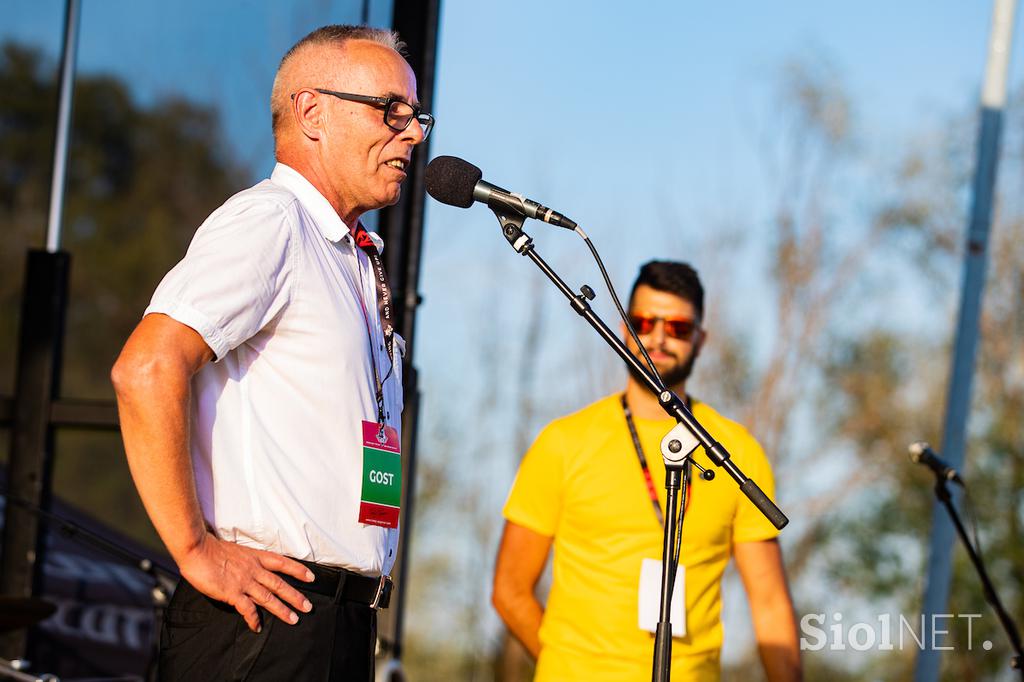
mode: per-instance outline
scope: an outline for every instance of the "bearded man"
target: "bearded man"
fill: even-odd
[[[537,660],[536,682],[650,681],[658,606],[665,500],[665,474],[659,442],[675,424],[639,377],[630,375],[624,390],[546,426],[524,457],[504,510],[506,523],[497,559],[492,602],[510,630]],[[768,679],[773,682],[800,680],[801,672],[796,624],[775,527],[750,503],[728,476],[719,476],[709,481],[697,477],[688,488],[673,617],[672,679],[705,682],[720,679],[721,621],[721,578],[732,555],[748,594],[759,651]],[[729,451],[737,465],[772,498],[774,488],[770,464],[756,440],[742,427],[686,393],[686,382],[705,343],[703,287],[695,270],[682,262],[652,261],[643,266],[631,292],[628,316],[667,387],[686,399],[697,420]],[[536,598],[534,589],[554,547],[553,581],[546,607]],[[705,468],[714,467],[700,446],[693,456]],[[639,349],[628,334],[624,341],[635,356]]]

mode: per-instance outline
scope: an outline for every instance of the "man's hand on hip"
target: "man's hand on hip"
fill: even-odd
[[[252,631],[257,632],[261,629],[257,606],[261,606],[285,623],[296,624],[299,616],[285,604],[306,613],[313,607],[307,598],[274,572],[281,572],[307,582],[314,580],[312,572],[300,563],[275,553],[246,547],[219,539],[207,531],[200,543],[178,562],[183,577],[199,591],[212,599],[228,603],[236,609]]]

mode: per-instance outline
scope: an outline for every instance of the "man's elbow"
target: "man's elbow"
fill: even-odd
[[[513,582],[498,575],[495,578],[492,588],[491,603],[497,613],[504,621],[508,622],[510,614],[513,613],[515,605],[522,597],[522,590],[516,587]]]
[[[492,586],[491,597],[491,604],[500,617],[504,620],[508,603],[508,599],[504,584],[497,576]]]
[[[110,380],[116,394],[120,396],[126,391],[130,381],[131,375],[123,351],[116,360],[110,371]]]
[[[142,353],[133,351],[126,347],[115,362],[110,373],[110,377],[115,393],[119,400],[127,400],[143,391],[150,391],[162,385],[166,386],[169,378],[174,374],[173,368],[169,367],[166,360],[153,353]]]
[[[111,369],[110,378],[116,395],[120,398],[126,398],[145,376],[146,367],[145,363],[140,363],[136,356],[125,349],[119,356]]]

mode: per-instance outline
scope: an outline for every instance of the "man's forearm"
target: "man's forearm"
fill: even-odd
[[[788,647],[782,647],[774,645],[759,645],[759,653],[768,682],[798,682],[802,679],[802,669],[799,652]]]
[[[767,608],[760,608],[754,615],[754,624],[759,653],[768,682],[796,682],[802,679],[802,670],[796,624],[791,602],[787,599],[781,599],[779,603]]]
[[[539,631],[544,613],[543,607],[535,595],[536,585],[549,556],[552,538],[535,532],[510,521],[505,525],[497,557],[492,597],[493,605],[511,632],[524,646],[535,659],[539,656],[541,645],[539,638]]]
[[[122,434],[130,471],[148,515],[171,555],[178,563],[201,542],[206,531],[197,498],[188,444],[190,387],[188,378],[156,366],[145,369],[121,367],[121,373],[115,372],[115,383]]]
[[[496,609],[510,631],[523,645],[535,659],[539,656],[541,646],[539,638],[539,631],[543,616],[543,607],[533,594],[529,594],[500,596],[496,595],[495,600]]]
[[[736,543],[733,550],[737,568],[747,590],[759,652],[769,682],[794,682],[802,679],[802,674],[795,616],[792,601],[786,580],[781,551],[776,539]]]

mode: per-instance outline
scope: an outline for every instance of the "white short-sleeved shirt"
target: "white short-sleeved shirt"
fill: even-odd
[[[184,258],[161,281],[145,314],[162,313],[196,330],[215,353],[216,361],[205,365],[193,379],[191,453],[202,514],[221,539],[370,575],[392,570],[399,532],[358,523],[362,467],[361,421],[377,419],[371,352],[383,378],[391,363],[384,347],[372,269],[365,253],[354,245],[349,230],[324,197],[297,171],[278,163],[270,178],[230,198],[201,225]],[[403,342],[396,334],[393,366],[384,386],[387,421],[401,432]],[[383,246],[379,236],[370,233],[379,250]]]

